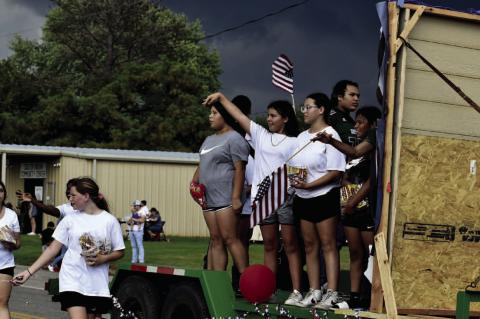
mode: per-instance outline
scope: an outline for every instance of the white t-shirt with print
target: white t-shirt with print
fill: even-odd
[[[323,176],[329,172],[327,171],[340,171],[344,172],[346,164],[345,155],[329,144],[325,144],[318,141],[310,144],[297,155],[287,164],[296,167],[305,167],[307,170],[307,177],[306,182],[309,183]],[[296,189],[296,195],[302,198],[313,198],[328,193],[332,188],[340,186],[339,181],[335,181],[317,188],[309,189]],[[299,149],[308,143],[316,134],[316,132],[312,134],[308,130],[299,134],[297,138],[298,142],[298,149]],[[330,126],[324,129],[325,132],[332,135],[335,139],[340,140],[338,133]]]
[[[109,267],[108,263],[97,266],[88,266],[82,254],[82,249],[80,245],[80,237],[86,234],[90,235],[94,240],[97,246],[108,252],[125,249],[121,228],[117,219],[111,214],[103,210],[100,214],[92,215],[82,212],[66,216],[54,231],[53,238],[60,242],[68,248],[63,260],[59,276],[59,292],[72,291],[89,296],[110,297],[108,271]]]
[[[17,214],[12,210],[6,207],[4,207],[5,212],[3,217],[0,220],[0,227],[7,226],[16,233],[20,233],[20,228]],[[7,250],[4,246],[0,244],[0,269],[10,268],[15,266],[14,257],[12,251]]]
[[[283,165],[286,161],[293,153],[297,146],[297,141],[296,137],[289,137],[285,135],[270,132],[260,125],[252,121],[250,123],[250,134],[253,146],[255,150],[255,163],[252,184],[251,199],[254,200],[258,190],[258,184],[260,184],[265,177],[269,175],[279,167]]]
[[[71,204],[70,202],[66,203],[65,203],[56,207],[59,210],[60,214],[57,224],[65,217],[71,214],[78,212],[78,210],[75,210]]]

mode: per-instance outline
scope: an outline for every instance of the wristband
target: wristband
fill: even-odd
[[[30,272],[30,271],[28,267],[27,266],[27,271],[31,277],[32,276],[34,275]]]

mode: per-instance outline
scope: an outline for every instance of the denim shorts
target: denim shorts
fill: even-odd
[[[279,224],[288,225],[295,225],[295,220],[292,208],[294,194],[291,195],[289,195],[287,199],[283,205],[279,207],[276,211],[266,218],[260,222],[260,226],[265,225]]]

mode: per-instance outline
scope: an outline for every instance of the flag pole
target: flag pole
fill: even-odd
[[[311,140],[303,146],[297,151],[286,160],[285,163],[289,162],[290,160],[296,156],[302,151],[310,144],[315,141]],[[318,133],[322,133],[326,130],[324,128],[323,130]]]
[[[292,106],[295,113],[296,113],[296,109],[295,105],[294,94],[293,93],[289,94],[291,95],[292,102]]]

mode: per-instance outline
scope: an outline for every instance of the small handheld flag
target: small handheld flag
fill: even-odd
[[[287,56],[282,54],[272,63],[272,84],[292,94],[294,93],[293,84],[293,64]]]

